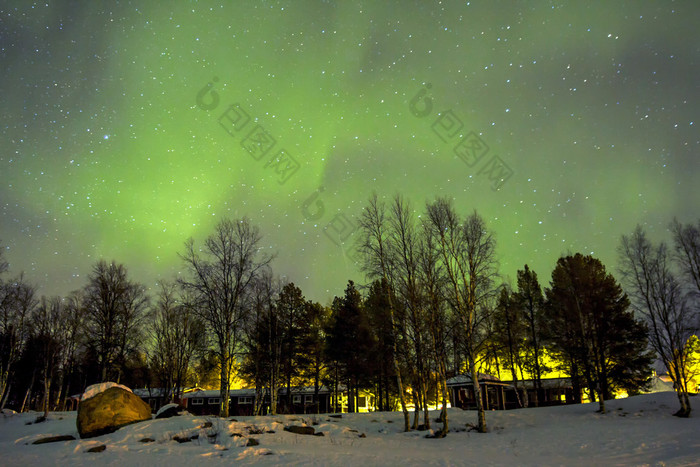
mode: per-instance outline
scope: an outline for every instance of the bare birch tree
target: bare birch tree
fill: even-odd
[[[126,267],[113,261],[109,263],[101,259],[94,267],[84,291],[84,304],[88,342],[94,348],[97,355],[100,381],[112,379],[120,380],[127,354],[134,349],[137,344],[148,301],[144,285],[128,280]]]
[[[24,280],[24,275],[20,273],[19,277],[4,284],[1,290],[0,305],[0,334],[2,338],[1,344],[0,362],[2,366],[0,370],[0,411],[4,407],[10,392],[13,370],[23,350],[28,334],[28,326],[31,313],[38,303],[36,296],[36,288]]]
[[[432,350],[437,367],[438,379],[437,383],[439,390],[442,394],[442,409],[440,417],[443,427],[435,433],[435,437],[440,438],[445,437],[449,429],[449,424],[447,407],[448,403],[447,374],[447,351],[448,329],[444,295],[444,288],[447,284],[445,278],[444,269],[440,261],[440,257],[433,230],[423,225],[423,236],[419,245],[420,281],[422,285],[422,292],[427,312],[427,321],[428,333],[430,337]]]
[[[475,212],[462,220],[458,215],[451,201],[443,197],[427,205],[427,215],[429,223],[438,243],[438,247],[449,286],[447,295],[448,301],[454,312],[459,317],[464,337],[465,349],[470,373],[473,381],[475,399],[478,415],[478,432],[487,432],[486,420],[477,368],[478,348],[479,343],[478,326],[480,318],[478,314],[487,296],[493,293],[493,280],[496,273],[495,240],[487,228],[483,219]]]
[[[252,225],[249,219],[244,217],[238,220],[223,220],[215,227],[215,232],[206,239],[203,248],[196,248],[193,238],[185,244],[185,253],[181,256],[190,273],[189,279],[184,279],[180,282],[184,288],[192,293],[194,300],[193,307],[204,321],[214,341],[220,372],[220,396],[221,400],[220,413],[221,417],[228,417],[229,409],[231,380],[234,376],[236,359],[241,349],[243,325],[247,315],[247,297],[255,280],[273,258],[260,252],[262,236],[257,227]]]
[[[205,331],[203,322],[187,306],[187,300],[179,296],[176,285],[165,281],[159,284],[159,290],[156,303],[151,312],[150,331],[154,347],[151,357],[151,363],[156,371],[166,391],[166,400],[173,401],[181,396],[181,391],[185,383],[189,369],[195,357],[203,351],[205,344]]]
[[[419,405],[423,408],[423,425],[424,429],[430,429],[430,419],[427,401],[427,382],[429,375],[427,339],[426,331],[427,309],[425,305],[420,283],[419,242],[419,234],[410,204],[400,195],[396,195],[390,208],[388,227],[388,238],[386,243],[389,259],[393,266],[391,270],[392,278],[391,282],[395,285],[396,291],[402,302],[404,310],[406,335],[412,345],[411,354],[414,379],[413,384],[415,393],[420,404],[416,404],[416,412],[413,425],[414,429],[418,427],[418,417]]]
[[[55,296],[50,298],[42,297],[39,306],[35,308],[31,318],[33,332],[40,343],[42,362],[42,370],[43,396],[41,404],[41,408],[46,418],[50,409],[52,384],[57,367],[57,362],[59,354],[61,350],[60,332],[64,324],[62,320],[65,315],[63,310],[64,306],[60,297]]]
[[[400,403],[404,417],[404,431],[410,431],[410,418],[405,399],[404,389],[398,357],[396,309],[392,296],[393,285],[390,280],[391,276],[391,267],[387,242],[388,230],[385,204],[379,201],[376,193],[370,197],[367,205],[363,211],[359,224],[361,232],[358,250],[362,254],[363,262],[362,267],[367,276],[373,279],[380,279],[389,285],[388,298],[391,326],[393,334],[392,345],[394,370],[395,370]]]
[[[671,225],[674,243],[674,258],[676,261],[689,284],[696,289],[695,291],[696,295],[700,295],[700,219],[696,225],[689,224],[685,225],[681,224],[678,220],[674,219]]]
[[[76,355],[84,338],[84,296],[82,291],[73,291],[66,299],[62,309],[61,326],[59,330],[60,351],[58,364],[60,369],[57,385],[58,390],[56,396],[53,410],[65,410],[67,397],[70,396],[70,385],[71,377],[76,361]],[[64,388],[64,381],[67,386]]]
[[[622,237],[619,249],[621,272],[630,292],[635,308],[645,316],[649,329],[649,341],[663,363],[673,381],[679,400],[680,408],[675,415],[682,417],[689,417],[691,412],[688,384],[689,386],[688,360],[692,349],[688,344],[691,337],[697,330],[697,311],[688,304],[681,284],[671,268],[671,256],[665,243],[654,245],[650,242],[641,226],[637,227],[631,235]]]

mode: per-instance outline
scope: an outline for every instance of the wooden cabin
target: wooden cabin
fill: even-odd
[[[326,386],[319,388],[318,398],[316,397],[314,387],[309,387],[299,387],[291,388],[291,404],[290,406],[286,388],[280,388],[277,398],[277,413],[301,414],[326,413],[330,411],[330,391]],[[191,413],[197,415],[217,415],[220,409],[221,399],[219,390],[196,390],[183,395],[182,405]],[[248,416],[254,414],[256,398],[255,388],[230,390],[229,411],[230,416]],[[270,399],[269,394],[265,394],[262,405],[262,413],[267,414],[270,410]]]
[[[519,380],[518,384],[521,394],[523,389],[527,389],[529,405],[534,406],[535,397],[537,400],[537,406],[550,406],[576,403],[581,400],[581,395],[577,398],[570,378],[545,378],[541,380],[541,391],[537,392],[535,380],[531,379],[523,380]],[[506,382],[512,386],[512,390],[506,394],[507,398],[507,408],[517,408],[521,406],[522,400],[518,401],[518,395],[516,395],[513,381]],[[519,395],[521,400],[523,395]]]
[[[480,373],[478,379],[481,396],[482,404],[485,410],[506,410],[507,392],[513,390],[512,386],[491,375]],[[450,396],[452,407],[458,407],[467,410],[476,408],[476,401],[474,387],[471,376],[460,374],[448,379],[447,385]]]
[[[577,399],[570,378],[549,378],[540,380],[542,389],[538,394],[533,379],[517,381],[520,389],[520,394],[516,393],[513,381],[503,381],[493,376],[486,374],[479,374],[479,383],[482,395],[482,402],[485,410],[500,410],[520,408],[523,402],[522,397],[522,390],[527,389],[529,405],[534,406],[535,397],[537,396],[537,406],[546,406],[576,403]],[[450,394],[452,406],[467,409],[476,409],[472,379],[469,375],[457,375],[447,381],[448,390]]]

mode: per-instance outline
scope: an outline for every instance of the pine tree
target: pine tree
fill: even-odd
[[[519,309],[519,318],[524,321],[526,330],[524,350],[524,364],[528,372],[532,375],[535,385],[535,396],[534,405],[538,406],[544,395],[542,387],[542,374],[545,369],[543,363],[543,354],[542,335],[544,297],[536,273],[530,269],[526,263],[523,270],[517,270],[517,281],[518,289],[513,298],[515,306]]]
[[[601,262],[593,257],[578,254],[560,258],[552,274],[551,288],[546,291],[549,315],[549,324],[554,348],[570,362],[572,371],[583,375],[591,395],[598,398],[600,412],[605,413],[605,400],[611,398],[615,389],[623,387],[630,390],[644,385],[651,373],[652,357],[646,349],[647,342],[643,324],[635,319],[629,308],[629,300],[613,276],[607,273]]]

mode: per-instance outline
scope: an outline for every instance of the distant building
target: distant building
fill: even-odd
[[[478,377],[483,407],[487,410],[501,410],[518,408],[522,405],[521,395],[517,394],[512,381],[502,381],[498,378],[488,374],[480,373]],[[542,391],[537,398],[539,406],[567,404],[575,403],[576,400],[573,387],[569,378],[550,378],[541,380]],[[464,409],[476,409],[476,402],[474,391],[474,385],[470,375],[458,375],[447,380],[447,385],[452,406]],[[532,405],[535,399],[536,393],[534,380],[522,380],[517,383],[520,389],[526,388],[528,392],[528,399]]]

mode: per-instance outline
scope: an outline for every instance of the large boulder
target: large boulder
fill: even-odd
[[[77,428],[81,438],[89,438],[113,432],[125,425],[151,419],[151,413],[150,406],[124,386],[114,384],[108,387],[104,383],[99,389],[89,388],[82,397],[78,407],[77,422]]]

